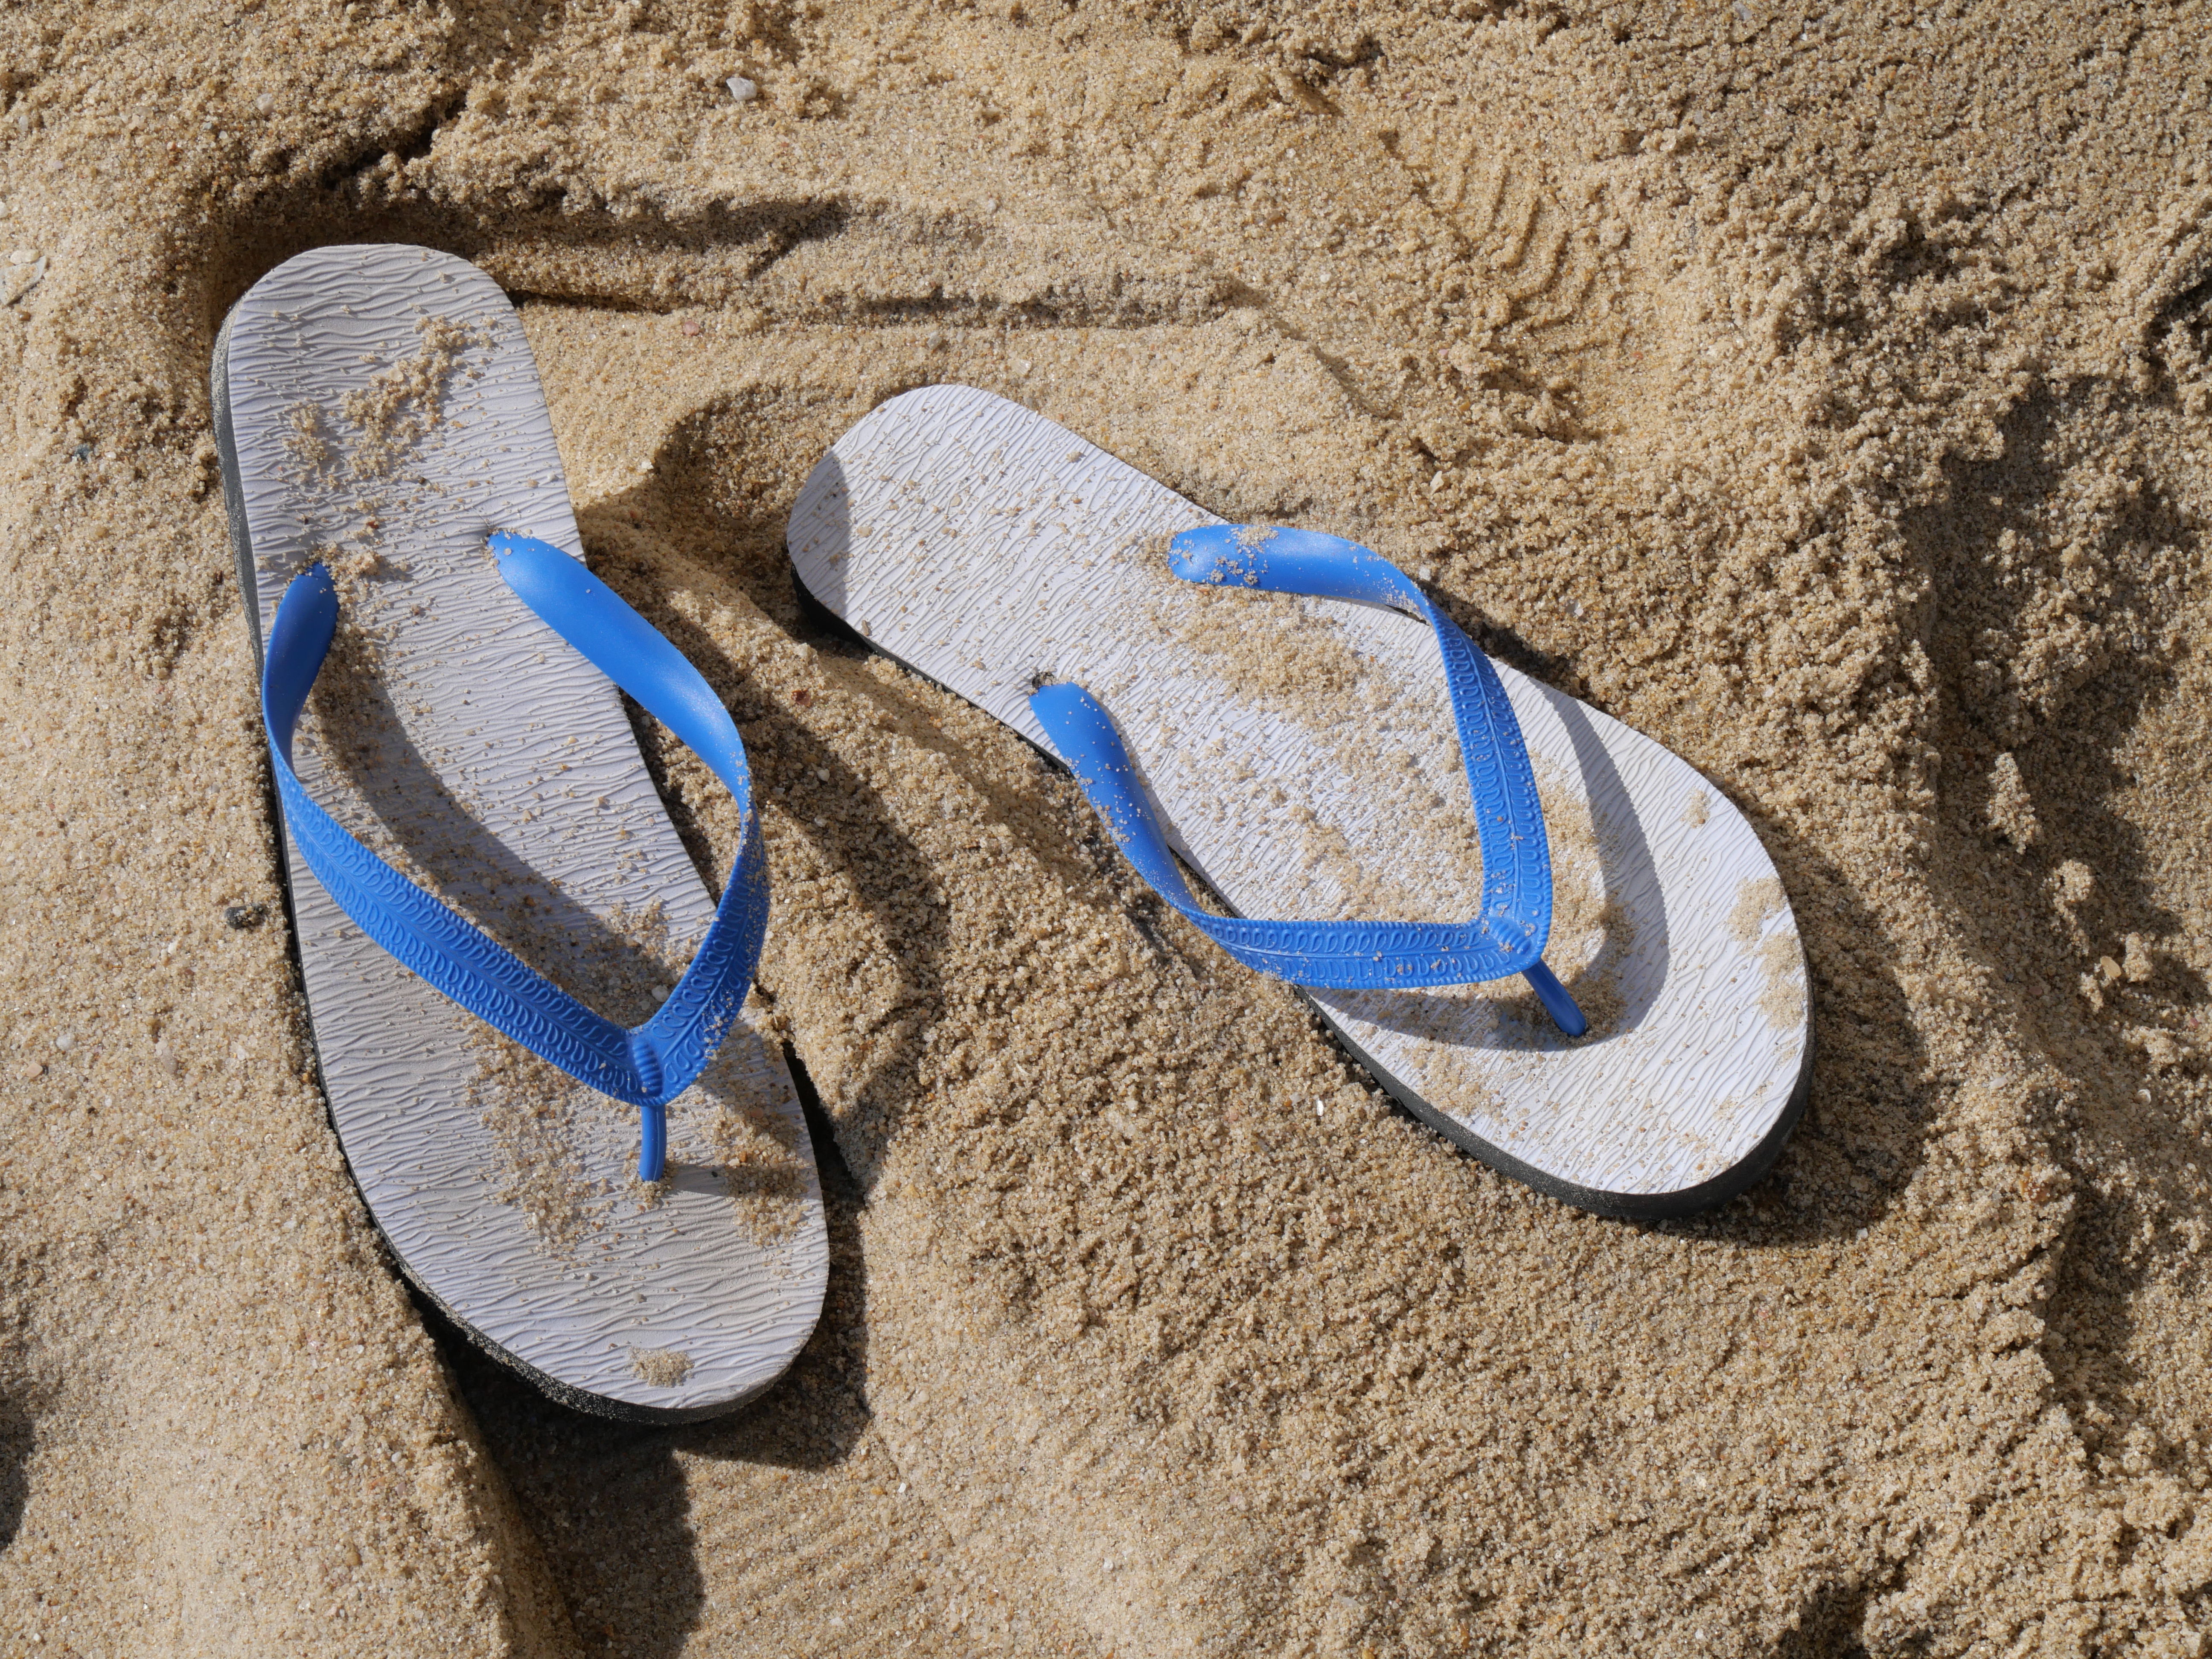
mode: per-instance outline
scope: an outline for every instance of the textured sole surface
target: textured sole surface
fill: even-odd
[[[1194,587],[1167,572],[1164,538],[1213,517],[1052,422],[988,392],[945,385],[892,398],[840,440],[801,489],[787,540],[800,585],[881,649],[952,689],[1050,752],[1026,699],[1041,675],[1082,683],[1113,713],[1182,854],[1238,914],[1279,917],[1462,920],[1480,908],[1480,859],[1432,634],[1419,622],[1371,606]],[[1583,1040],[1562,1038],[1520,980],[1438,990],[1313,993],[1318,1008],[1384,1085],[1427,1121],[1509,1173],[1584,1206],[1621,1214],[1681,1214],[1740,1191],[1772,1161],[1802,1106],[1811,1054],[1808,988],[1795,921],[1774,868],[1747,822],[1694,768],[1599,711],[1500,665],[1539,775],[1554,862],[1555,922],[1547,959],[1591,1017]]]
[[[505,295],[473,265],[409,246],[325,247],[288,262],[253,287],[226,322],[216,368],[219,426],[243,588],[258,640],[292,576],[319,559],[338,578],[341,629],[299,732],[296,769],[309,789],[352,833],[572,993],[628,1025],[647,1016],[711,920],[714,904],[656,796],[616,689],[509,594],[483,543],[493,528],[532,535],[582,556],[532,354]],[[637,1115],[527,1055],[406,972],[345,917],[287,844],[291,896],[316,1047],[335,1126],[364,1198],[408,1276],[487,1347],[568,1404],[615,1416],[676,1421],[730,1410],[775,1381],[812,1331],[826,1285],[827,1249],[818,1183],[803,1117],[780,1050],[747,1019],[669,1114],[668,1176],[649,1189],[635,1182]]]

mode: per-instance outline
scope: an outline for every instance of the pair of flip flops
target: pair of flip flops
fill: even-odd
[[[254,629],[301,967],[331,1118],[363,1196],[405,1275],[485,1348],[570,1405],[634,1420],[687,1420],[731,1410],[775,1380],[812,1331],[827,1279],[820,1188],[788,1068],[748,997],[769,912],[764,845],[737,729],[699,673],[585,567],[550,421],[519,319],[474,266],[418,247],[317,249],[271,271],[231,312],[215,352],[216,423],[243,596]],[[1374,553],[1317,533],[1228,526],[1048,420],[985,392],[945,385],[890,400],[840,440],[799,492],[787,543],[800,586],[879,649],[972,702],[1069,766],[1127,858],[1166,900],[1237,961],[1299,986],[1374,1078],[1422,1120],[1495,1167],[1584,1208],[1633,1217],[1684,1214],[1741,1191],[1771,1163],[1802,1106],[1811,1048],[1803,963],[1786,897],[1752,828],[1692,767],[1603,714],[1486,659],[1419,586]],[[650,783],[618,692],[626,692],[707,761],[742,809],[738,852],[718,902],[708,891]]]

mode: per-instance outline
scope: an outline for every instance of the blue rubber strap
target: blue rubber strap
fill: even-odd
[[[335,902],[371,938],[409,969],[463,1007],[586,1085],[641,1109],[641,1180],[659,1180],[665,1161],[665,1107],[701,1073],[739,1014],[764,939],[769,905],[765,855],[741,741],[720,702],[690,665],[578,561],[544,543],[501,535],[493,538],[503,575],[535,612],[698,751],[737,799],[744,817],[739,854],[716,915],[689,969],[653,1018],[628,1030],[586,1007],[383,862],[313,801],[296,777],[290,757],[295,724],[335,634],[339,605],[329,572],[319,563],[295,578],[280,602],[264,660],[262,701],[277,788],[295,844]]]
[[[1390,562],[1355,544],[1317,532],[1221,526],[1183,532],[1170,542],[1170,567],[1185,580],[1358,601],[1398,609],[1427,620],[1437,638],[1477,822],[1485,876],[1481,913],[1467,923],[1310,922],[1219,917],[1200,908],[1191,896],[1119,734],[1103,708],[1081,687],[1060,682],[1038,688],[1030,706],[1129,860],[1163,896],[1240,963],[1297,984],[1327,988],[1407,988],[1475,982],[1522,973],[1568,1036],[1581,1036],[1588,1024],[1567,992],[1540,961],[1551,923],[1552,891],[1547,841],[1536,786],[1520,727],[1495,669],[1458,627]]]

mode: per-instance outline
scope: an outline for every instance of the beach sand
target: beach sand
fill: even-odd
[[[2212,1631],[2212,1365],[2206,1152],[2212,661],[2195,647],[2212,603],[2212,16],[2202,4],[240,4],[0,14],[0,1654],[2201,1654]],[[223,313],[275,262],[333,240],[421,241],[476,260],[514,296],[540,363],[592,567],[678,643],[732,704],[754,759],[776,884],[762,988],[814,1091],[834,1249],[823,1323],[787,1379],[732,1420],[670,1431],[602,1424],[543,1402],[410,1300],[354,1193],[318,1093],[285,925],[249,646],[220,498],[206,372]],[[1808,950],[1819,1055],[1808,1115],[1771,1179],[1705,1218],[1644,1226],[1577,1213],[1492,1173],[1387,1105],[1289,990],[1238,969],[1139,888],[1069,784],[1001,727],[801,612],[781,541],[794,492],[828,444],[884,397],[945,379],[1019,398],[1222,514],[1352,535],[1417,570],[1488,649],[1667,742],[1750,814],[1776,858]],[[702,865],[726,868],[737,815],[700,764],[641,720],[649,758]]]

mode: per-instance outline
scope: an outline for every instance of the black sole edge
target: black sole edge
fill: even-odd
[[[1300,992],[1325,1026],[1399,1104],[1429,1127],[1489,1166],[1551,1198],[1601,1216],[1626,1220],[1651,1222],[1686,1219],[1714,1208],[1747,1191],[1768,1173],[1800,1121],[1809,1099],[1814,1054],[1808,985],[1806,1050],[1789,1101],[1765,1136],[1744,1158],[1717,1176],[1696,1186],[1658,1194],[1621,1193],[1583,1187],[1534,1168],[1481,1139],[1420,1098],[1364,1051],[1309,993]]]
[[[1355,1042],[1308,991],[1294,987],[1340,1046],[1396,1102],[1422,1123],[1481,1163],[1548,1197],[1605,1218],[1637,1221],[1680,1220],[1709,1211],[1748,1190],[1769,1172],[1801,1119],[1809,1099],[1814,1058],[1811,975],[1806,965],[1806,1048],[1790,1100],[1765,1135],[1743,1158],[1719,1175],[1694,1187],[1659,1194],[1619,1193],[1583,1187],[1537,1170],[1484,1140],[1426,1102]],[[823,622],[872,653],[880,656],[965,703],[970,700],[912,663],[872,641],[808,589],[791,559],[792,580],[804,614]],[[1014,732],[1057,771],[1068,770],[1059,757]]]
[[[641,1406],[581,1390],[538,1369],[484,1335],[428,1286],[383,1236],[380,1229],[380,1238],[409,1285],[441,1315],[473,1346],[529,1383],[556,1404],[586,1415],[634,1425],[674,1426],[708,1421],[732,1414],[757,1399],[787,1373],[780,1372],[739,1396],[690,1408],[667,1408]]]
[[[595,1417],[635,1425],[677,1425],[708,1420],[739,1411],[778,1380],[774,1377],[735,1399],[688,1409],[642,1407],[580,1390],[536,1368],[483,1334],[427,1285],[379,1225],[378,1242],[409,1285],[478,1349],[526,1381],[558,1404]],[[210,392],[222,488],[242,605],[246,608],[258,681],[264,654],[258,592],[228,390],[228,358],[234,308],[220,327],[211,359]],[[330,1108],[330,1094],[320,1065],[312,1002],[304,996],[304,966],[300,957],[289,846],[270,781],[268,809],[276,825],[278,869],[294,970],[300,977],[317,1089],[325,1103],[325,1119],[357,1195],[374,1224],[374,1211],[356,1176]]]

